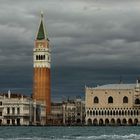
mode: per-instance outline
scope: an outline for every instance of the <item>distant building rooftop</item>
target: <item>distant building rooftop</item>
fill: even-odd
[[[94,89],[134,89],[136,86],[136,84],[108,84],[106,85],[105,85],[94,87]]]
[[[24,98],[29,98],[29,96],[26,96],[19,93],[11,93],[10,96],[10,98],[19,98],[23,97]],[[0,93],[0,96],[3,96],[8,97],[8,93]]]

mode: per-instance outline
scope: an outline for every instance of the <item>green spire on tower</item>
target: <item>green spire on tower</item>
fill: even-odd
[[[43,12],[41,12],[41,18],[39,28],[36,39],[39,40],[47,39],[47,34],[46,29],[44,23]]]

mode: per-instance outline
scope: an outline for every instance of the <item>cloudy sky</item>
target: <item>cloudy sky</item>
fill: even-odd
[[[35,34],[36,34],[39,22],[40,12],[42,9],[44,12],[47,29],[51,45],[52,55],[52,67],[51,71],[52,77],[52,97],[56,100],[60,100],[69,96],[84,96],[84,86],[86,85],[93,86],[110,83],[118,83],[121,74],[123,81],[128,83],[135,82],[135,80],[140,74],[140,7],[139,9],[140,1],[138,0],[64,0],[1,0],[0,9],[0,90],[3,91],[10,88],[14,91],[21,92],[29,95],[32,91],[32,52],[34,45]]]

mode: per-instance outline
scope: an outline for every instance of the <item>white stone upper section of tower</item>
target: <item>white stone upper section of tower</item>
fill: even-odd
[[[46,30],[46,28],[44,22],[43,14],[41,11],[41,17],[39,26],[36,36],[35,42],[35,46],[33,52],[34,56],[33,54],[34,67],[43,67],[50,68],[51,58],[51,54],[50,56],[51,51],[50,49],[48,36]]]

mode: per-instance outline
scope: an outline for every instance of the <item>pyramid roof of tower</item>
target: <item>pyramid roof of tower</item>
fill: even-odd
[[[37,35],[36,39],[39,40],[47,39],[47,35],[46,28],[44,22],[43,14],[41,12],[41,18],[38,31],[37,34]]]

